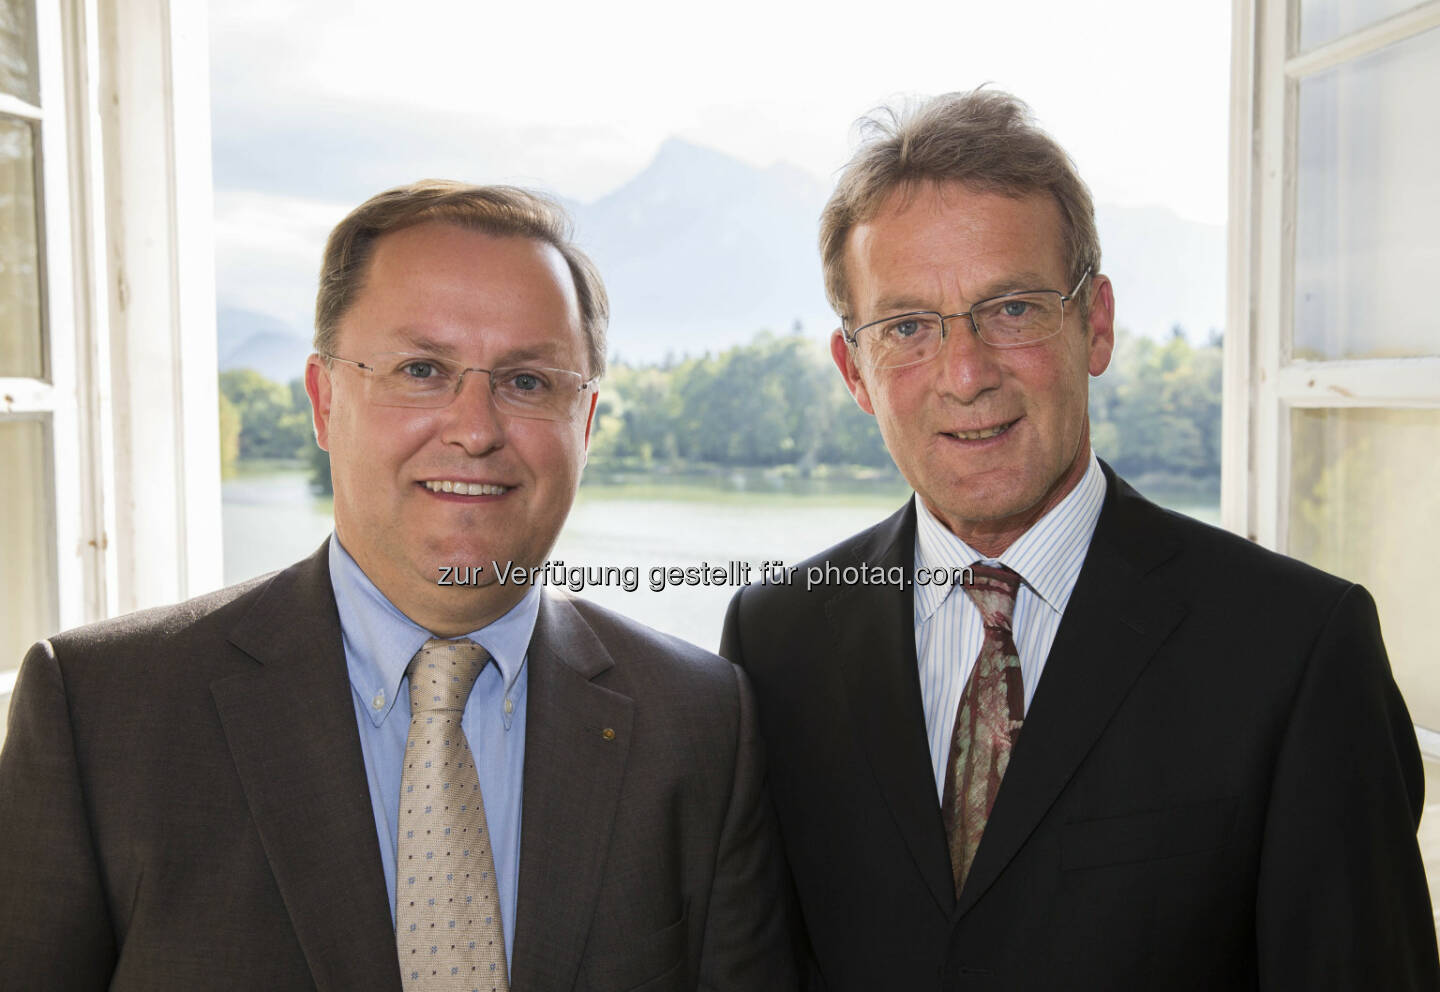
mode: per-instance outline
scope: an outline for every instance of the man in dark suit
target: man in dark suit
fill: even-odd
[[[872,415],[916,498],[886,521],[733,598],[721,652],[744,667],[755,685],[781,830],[811,951],[811,985],[832,990],[1440,989],[1433,918],[1415,836],[1423,795],[1421,764],[1410,719],[1390,673],[1372,601],[1363,589],[1149,503],[1093,456],[1088,438],[1087,378],[1105,371],[1113,344],[1114,293],[1100,265],[1091,198],[1066,155],[1008,94],[987,90],[946,96],[874,126],[826,205],[820,232],[828,293],[842,321],[831,352],[858,405]]]
[[[0,773],[0,985],[29,989],[783,989],[794,985],[783,878],[746,678],[719,658],[583,602],[542,595],[530,570],[543,562],[575,497],[604,359],[605,290],[553,204],[519,190],[430,181],[390,191],[362,205],[332,232],[322,271],[315,349],[305,372],[318,441],[331,453],[337,533],[313,556],[284,571],[183,604],[89,626],[35,645],[18,678]]]

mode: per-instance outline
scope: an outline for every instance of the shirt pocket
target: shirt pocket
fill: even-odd
[[[1132,813],[1072,821],[1066,824],[1061,835],[1061,870],[1079,870],[1160,860],[1211,851],[1224,846],[1229,822],[1233,815],[1235,800],[1221,798]]]

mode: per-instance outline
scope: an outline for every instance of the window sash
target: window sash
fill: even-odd
[[[1298,55],[1298,5],[1290,0],[1234,0],[1232,34],[1231,176],[1229,293],[1224,402],[1225,442],[1222,454],[1222,524],[1267,547],[1283,551],[1288,547],[1292,456],[1290,430],[1291,410],[1299,408],[1440,408],[1440,357],[1297,361],[1292,352],[1297,108],[1300,81],[1440,27],[1440,0],[1432,0]],[[1440,758],[1440,729],[1416,728],[1423,750]],[[1440,312],[1437,308],[1436,333],[1440,335]]]

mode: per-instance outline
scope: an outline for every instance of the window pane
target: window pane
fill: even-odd
[[[0,671],[17,667],[27,647],[38,638],[53,634],[57,622],[49,477],[46,422],[32,419],[0,420],[0,465],[5,466],[5,485],[0,487],[0,559]]]
[[[34,7],[34,0],[0,0],[0,92],[34,104],[39,103],[36,63],[36,41]]]
[[[1440,482],[1440,410],[1356,409],[1292,410],[1292,467],[1289,515],[1289,553],[1323,569],[1363,584],[1376,599],[1390,661],[1415,723],[1440,730],[1440,665],[1436,664],[1436,645],[1440,640],[1440,614],[1434,604],[1436,562],[1440,560],[1440,517],[1435,511]]]
[[[40,377],[44,375],[40,314],[39,248],[35,180],[35,151],[32,126],[27,122],[0,115],[0,377]]]
[[[1436,919],[1437,929],[1440,929],[1440,760],[1426,753],[1423,761],[1425,784],[1425,800],[1418,836],[1423,861],[1432,898],[1432,906],[1437,906]]]
[[[1433,30],[1301,82],[1299,90],[1295,243],[1294,352],[1296,358],[1357,358],[1440,354],[1440,297],[1434,275],[1440,262],[1440,137],[1435,121],[1435,99],[1440,90],[1440,30]]]
[[[1419,5],[1419,0],[1301,0],[1300,49],[1305,51],[1349,34],[1392,15]]]

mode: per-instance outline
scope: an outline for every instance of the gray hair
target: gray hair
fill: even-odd
[[[966,92],[948,93],[902,109],[882,108],[861,120],[862,145],[845,167],[820,219],[820,244],[827,297],[838,316],[849,317],[844,261],[848,236],[855,226],[873,218],[892,191],[925,183],[956,182],[976,191],[1016,196],[1047,193],[1054,198],[1062,218],[1063,248],[1071,286],[1088,270],[1098,273],[1101,255],[1091,195],[1065,150],[1035,123],[1026,103],[1000,90],[979,88]],[[1081,312],[1088,310],[1091,280],[1080,293]]]

